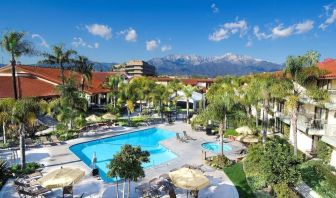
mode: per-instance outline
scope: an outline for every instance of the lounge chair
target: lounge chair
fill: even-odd
[[[159,178],[169,180],[171,180],[169,176],[169,174],[164,173],[166,174],[161,174],[159,177]]]
[[[187,140],[195,140],[197,139],[190,137],[192,136],[187,135],[186,131],[183,131],[184,138]]]
[[[51,145],[54,143],[50,141],[49,141],[46,136],[41,136],[40,138],[43,145]]]
[[[184,138],[180,137],[180,134],[178,133],[176,133],[176,137],[178,141],[182,142],[187,143],[187,140]]]
[[[56,137],[58,136],[52,135],[51,138],[52,142],[56,144],[60,144],[63,142],[61,141]]]
[[[26,137],[25,142],[26,147],[30,148],[35,147],[39,144],[34,143],[31,138],[27,138]]]

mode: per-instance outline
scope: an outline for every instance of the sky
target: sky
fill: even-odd
[[[161,57],[171,54],[192,54],[204,56],[215,56],[230,53],[245,55],[277,63],[284,63],[287,56],[302,54],[309,50],[317,50],[321,55],[321,59],[330,58],[336,58],[336,1],[299,0],[176,0],[73,0],[2,0],[0,4],[0,34],[13,30],[26,32],[26,39],[31,41],[40,52],[48,52],[54,44],[64,44],[67,49],[74,49],[94,61],[105,62],[124,62],[131,59],[139,59],[148,60],[155,57]],[[19,59],[22,63],[31,64],[42,58],[41,57],[23,57]],[[0,50],[0,63],[8,64],[9,60],[5,51]]]

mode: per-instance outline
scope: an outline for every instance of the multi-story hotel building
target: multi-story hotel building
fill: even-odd
[[[155,66],[151,65],[148,63],[144,61],[140,60],[131,60],[124,64],[121,64],[115,65],[114,71],[121,71],[126,73],[127,75],[132,76],[155,76],[156,74],[156,70]]]

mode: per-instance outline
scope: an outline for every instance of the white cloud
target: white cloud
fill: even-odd
[[[212,12],[214,13],[218,13],[219,11],[219,9],[215,3],[214,2],[211,6]]]
[[[172,46],[170,45],[164,45],[161,47],[161,51],[164,52],[172,50]]]
[[[252,39],[250,38],[249,37],[247,44],[246,42],[246,47],[252,47],[253,43]]]
[[[85,27],[92,35],[99,36],[107,40],[111,39],[112,37],[112,31],[111,27],[107,26],[108,25],[96,24],[92,24],[90,25],[85,25]]]
[[[49,48],[49,46],[45,39],[40,35],[38,34],[32,34],[32,38],[36,38],[40,39],[40,41],[39,45],[44,47]]]
[[[313,29],[314,25],[314,21],[311,20],[308,20],[304,21],[305,22],[295,24],[295,26],[296,34],[300,34],[305,33]]]
[[[135,42],[137,39],[137,33],[135,29],[131,28],[124,30],[119,32],[119,34],[124,35],[125,40],[129,42]]]
[[[271,37],[271,35],[267,35],[266,33],[262,32],[260,32],[260,30],[259,26],[254,26],[253,30],[254,34],[258,40],[260,40],[267,39]]]
[[[328,18],[321,24],[320,24],[319,28],[323,30],[325,30],[329,25],[333,24],[336,20],[336,8],[333,9],[331,14],[330,12],[329,14],[329,10],[332,8],[328,7],[325,7],[327,14]]]
[[[209,40],[218,42],[219,41],[229,38],[230,36],[234,34],[239,33],[240,37],[242,37],[246,34],[248,27],[247,22],[244,20],[236,20],[238,21],[226,23],[221,26],[210,35],[208,36]]]
[[[160,40],[153,40],[155,39],[147,41],[146,42],[146,50],[148,51],[152,51],[157,49],[160,43]]]
[[[272,38],[282,38],[287,37],[293,34],[294,30],[294,27],[292,26],[287,27],[283,27],[283,24],[281,24],[277,26],[272,29]]]
[[[75,37],[74,36],[73,41],[71,44],[75,47],[77,48],[78,47],[96,48],[99,48],[99,43],[97,43],[97,42],[92,45],[93,44],[89,44],[86,42],[80,37]]]

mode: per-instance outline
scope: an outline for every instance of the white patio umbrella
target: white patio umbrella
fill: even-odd
[[[99,117],[94,114],[92,115],[91,115],[85,118],[85,120],[91,122],[95,122],[101,119],[99,118],[101,117]]]
[[[237,127],[236,132],[242,134],[247,134],[245,135],[249,134],[252,134],[252,130],[247,126],[243,126],[238,128]]]

